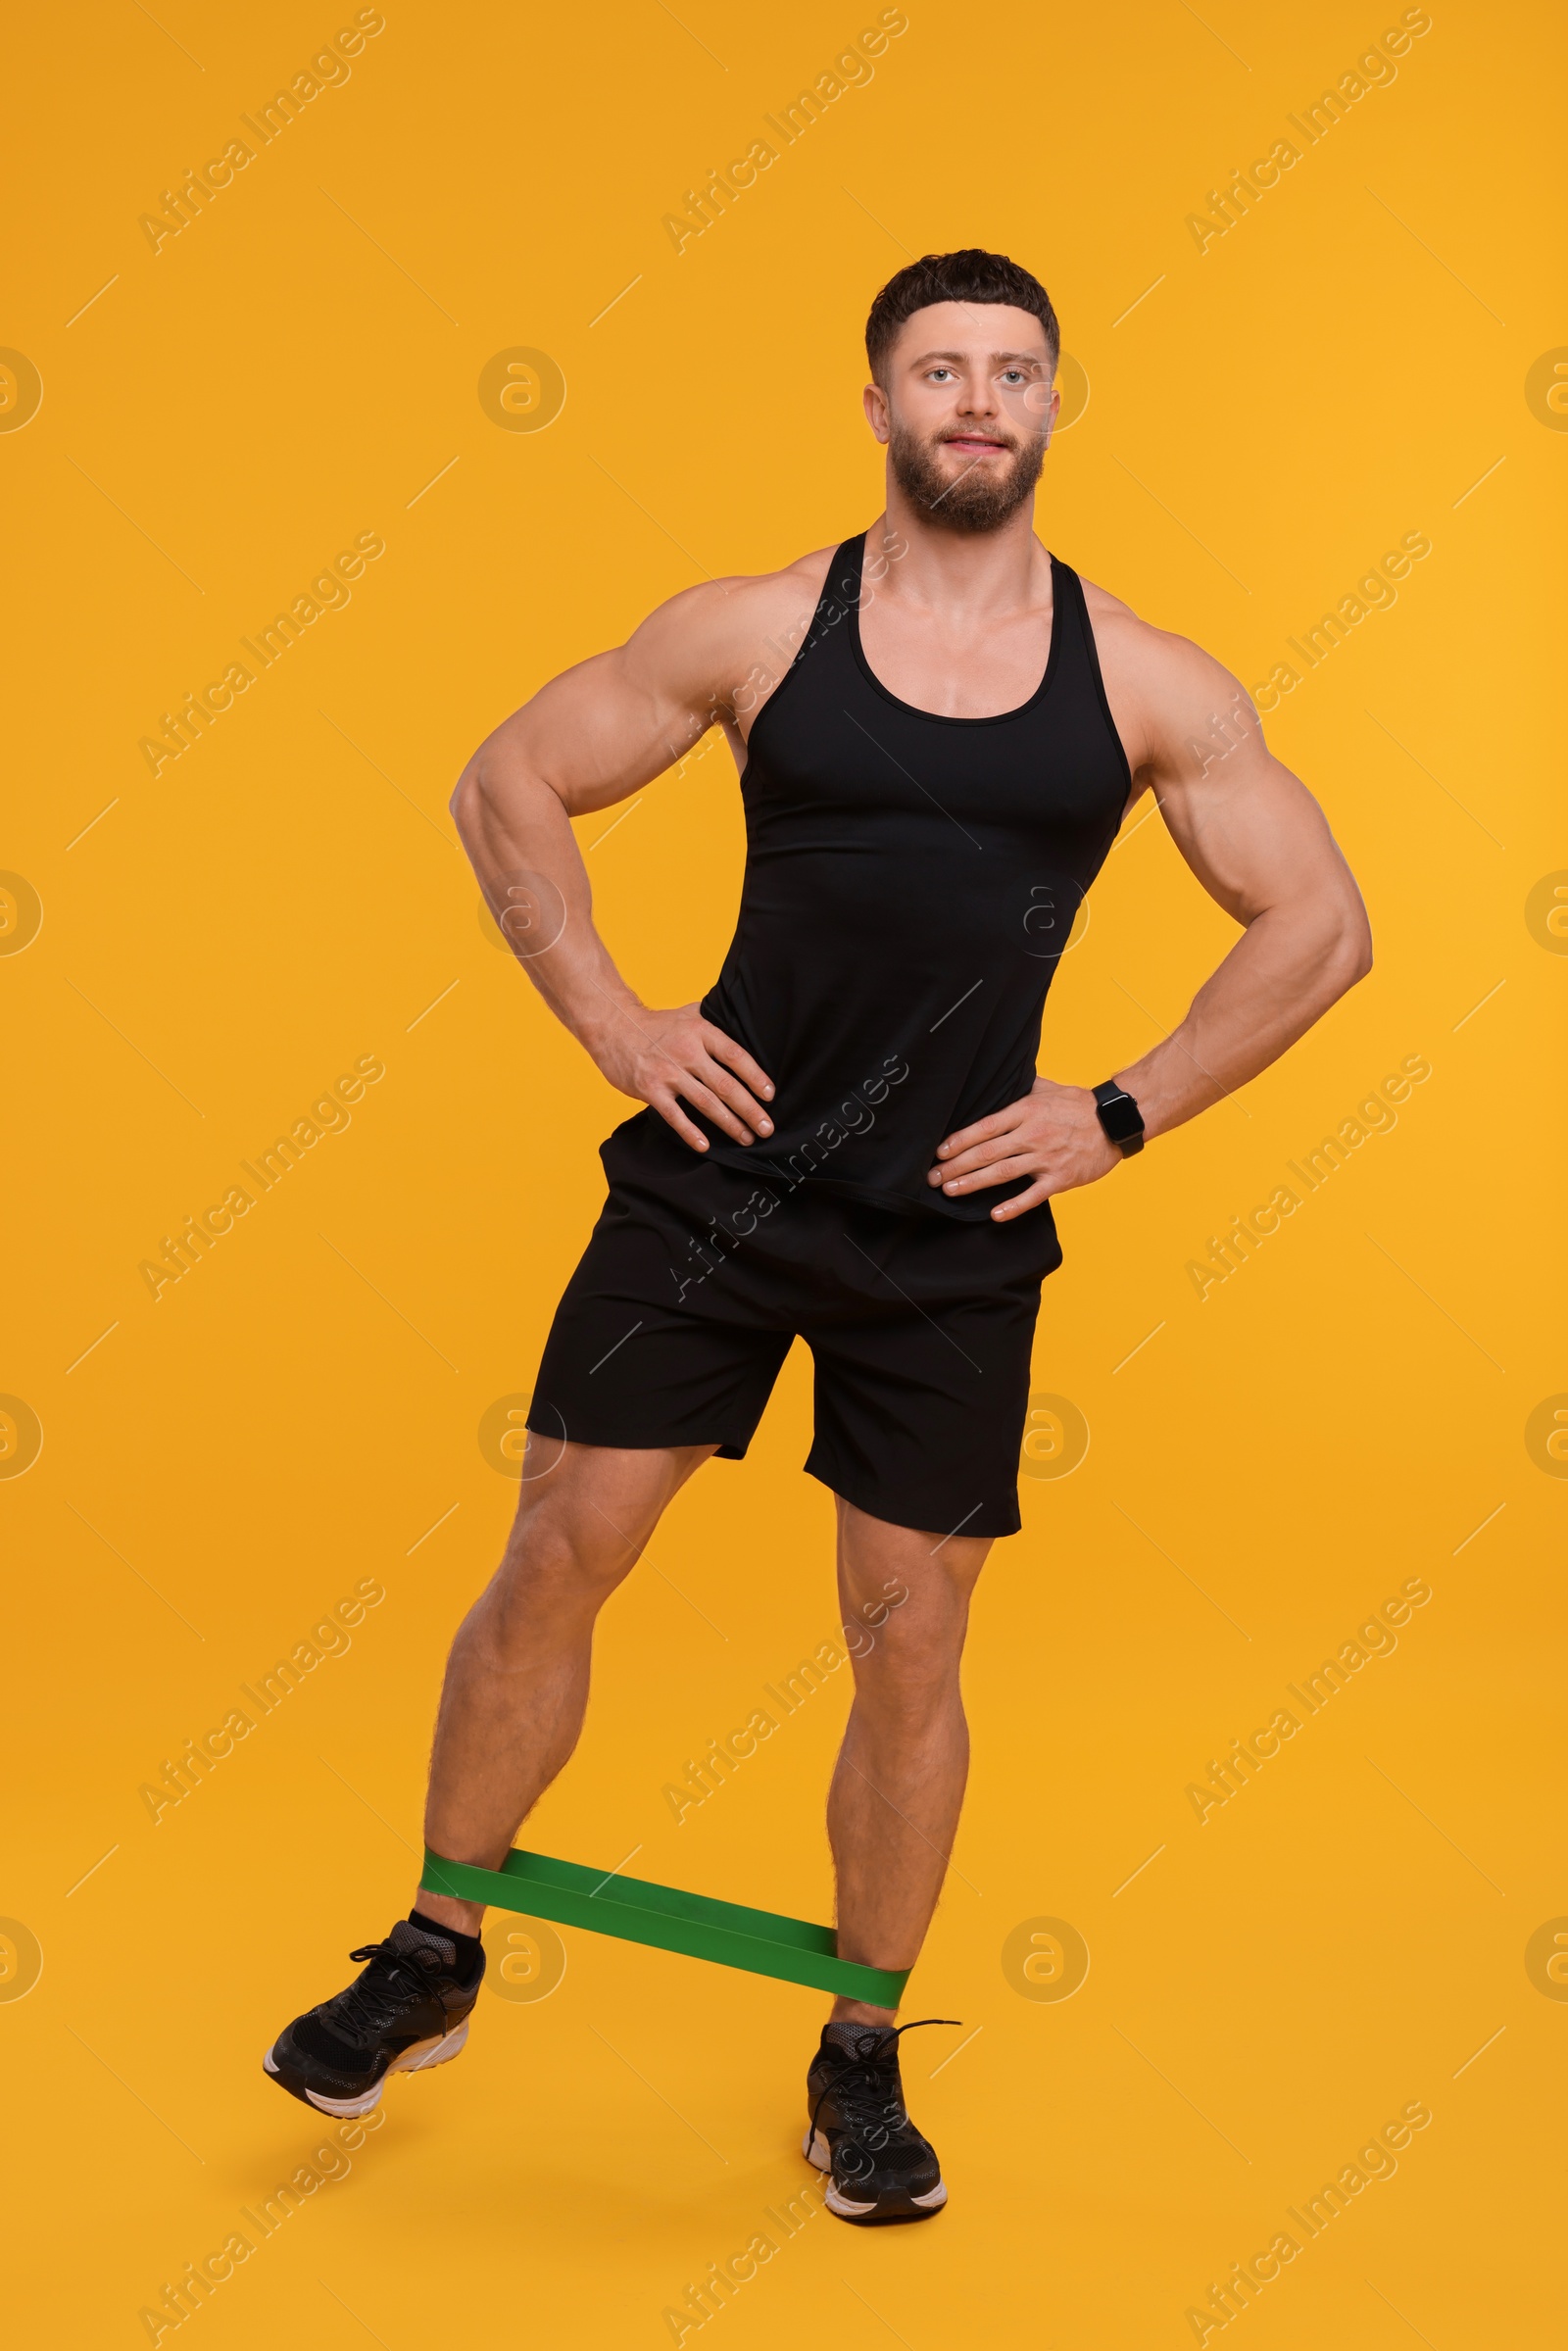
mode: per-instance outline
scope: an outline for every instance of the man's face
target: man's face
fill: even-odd
[[[1053,382],[1054,361],[1041,324],[1032,314],[1006,306],[952,302],[930,306],[910,316],[883,366],[884,383],[870,385],[864,395],[866,415],[878,439],[887,444],[894,474],[906,496],[938,526],[963,532],[994,531],[1025,503],[1038,479],[1059,399]]]

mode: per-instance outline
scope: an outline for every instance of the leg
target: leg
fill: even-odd
[[[959,1815],[967,1771],[968,1741],[958,1672],[972,1590],[990,1548],[990,1539],[926,1534],[878,1520],[838,1497],[841,1612],[855,1649],[856,1694],[828,1798],[828,1828],[838,1879],[838,1946],[844,1958],[894,1970],[913,1965],[937,1900]],[[895,2011],[840,1997],[832,2020],[889,2025]]]
[[[593,1628],[599,1608],[629,1571],[674,1494],[714,1448],[710,1445],[638,1449],[594,1446],[530,1437],[518,1509],[502,1564],[459,1630],[448,1662],[435,1732],[425,1821],[427,1845],[448,1859],[498,1868],[527,1812],[568,1760],[579,1736],[587,1699]],[[484,1906],[421,1891],[419,1913],[463,1933],[477,1935]]]

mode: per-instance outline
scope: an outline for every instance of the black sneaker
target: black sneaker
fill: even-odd
[[[807,2079],[810,2115],[803,2149],[808,2162],[832,2176],[823,2200],[836,2217],[859,2225],[911,2222],[935,2216],[948,2199],[935,2151],[908,2119],[900,2079],[898,2042],[903,2032],[917,2028],[836,2023],[826,2026]],[[920,2020],[930,2025],[954,2020]]]
[[[449,1939],[400,1920],[384,1941],[353,1950],[351,1959],[369,1962],[352,1985],[290,2023],[263,2060],[266,2072],[293,2096],[331,2116],[356,2117],[370,2111],[379,2101],[388,2073],[420,2071],[455,2058],[463,2048],[484,1970],[483,1953],[473,1978],[466,1983],[456,1977],[456,1947]]]

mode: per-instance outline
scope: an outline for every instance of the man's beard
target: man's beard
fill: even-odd
[[[975,461],[950,484],[939,466],[934,446],[895,422],[890,436],[889,455],[896,480],[910,502],[925,513],[932,524],[964,533],[986,533],[1000,528],[1028,500],[1041,474],[1047,444],[1045,435],[1000,444],[1013,452],[1011,465],[1000,473],[991,460]]]

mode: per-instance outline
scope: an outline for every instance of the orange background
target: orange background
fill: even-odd
[[[1252,2349],[1546,2343],[1559,2314],[1549,2243],[1562,2173],[1560,1102],[1551,1093],[1568,874],[1548,681],[1563,600],[1543,553],[1567,443],[1559,238],[1552,227],[1563,43],[1544,6],[1436,5],[1396,77],[1348,111],[1222,237],[1193,235],[1209,191],[1354,67],[1388,19],[1334,1],[1307,19],[1215,1],[980,21],[920,0],[868,77],[677,254],[662,217],[743,155],[863,21],[809,0],[781,18],[722,3],[601,12],[389,7],[331,86],[156,252],[137,222],[309,64],[335,21],[287,1],[264,20],[167,0],[33,22],[14,44],[12,207],[23,217],[0,339],[34,366],[1,409],[11,729],[0,906],[12,1182],[0,1492],[19,1632],[5,1690],[15,1807],[0,1912],[20,2339],[102,2346],[149,2339],[141,2312],[324,2143],[259,2059],[408,1903],[428,1731],[447,1639],[494,1564],[515,1489],[480,1449],[486,1412],[530,1387],[546,1323],[600,1204],[597,1144],[623,1110],[483,927],[444,804],[470,748],[538,684],[704,573],[759,570],[835,541],[876,511],[879,459],[859,415],[859,336],[876,286],[910,255],[975,241],[1013,253],[1049,283],[1088,406],[1051,453],[1039,527],[1054,550],[1252,685],[1409,530],[1433,551],[1268,717],[1278,754],[1305,777],[1364,885],[1380,955],[1374,975],[1270,1073],[1059,1212],[1067,1263],[1046,1288],[1035,1382],[1090,1433],[1068,1475],[1024,1479],[1024,1526],[980,1589],[966,1683],[977,1744],[969,1806],[909,2013],[964,2024],[907,2044],[914,2115],[938,2143],[954,2190],[935,2229],[854,2235],[817,2214],[710,2321],[731,2345],[964,2342],[1128,2348],[1195,2340],[1186,2314],[1391,2120],[1423,2100],[1433,2121],[1256,2298]],[[665,2313],[810,2178],[796,2152],[815,1994],[583,1935],[544,2000],[486,1995],[463,2065],[388,2095],[384,2123],[187,2321],[210,2346],[673,2339]],[[793,1356],[750,1458],[708,1469],[607,1613],[588,1733],[528,1833],[543,1849],[806,1916],[827,1917],[822,1793],[847,1701],[842,1674],[678,1828],[661,1795],[833,1628],[829,1501],[798,1469],[808,1445],[808,1363]],[[1091,1082],[1172,1026],[1231,937],[1155,818],[1119,844],[1052,998],[1043,1065]],[[743,829],[727,752],[581,827],[605,937],[650,1002],[699,994],[734,917]],[[1408,1055],[1432,1075],[1258,1252],[1200,1301],[1186,1269]],[[1200,1824],[1188,1788],[1410,1579],[1433,1596],[1245,1789]],[[350,600],[302,637],[156,776],[137,745],[364,532],[379,536]],[[137,1272],[363,1055],[385,1065],[322,1139],[156,1302]],[[368,1579],[385,1598],[156,1825],[138,1790]],[[566,387],[541,430],[504,429],[476,387],[497,355],[547,356]],[[1090,1955],[1068,1998],[1025,1997],[1027,1933],[1062,1921]]]

